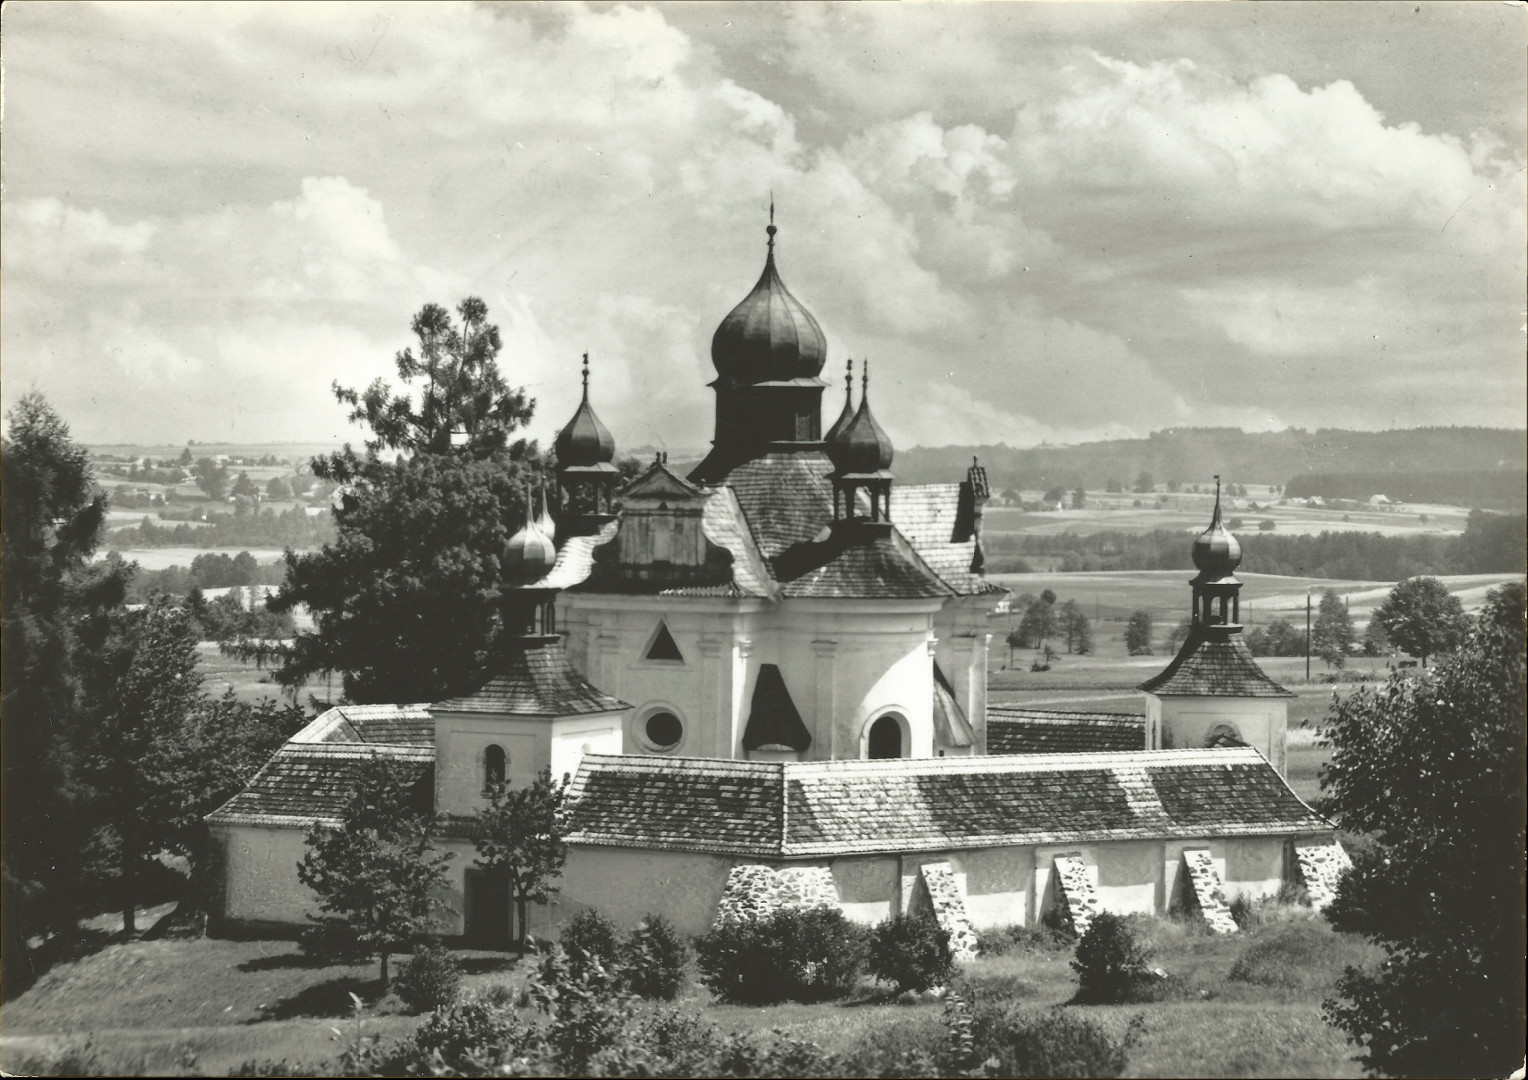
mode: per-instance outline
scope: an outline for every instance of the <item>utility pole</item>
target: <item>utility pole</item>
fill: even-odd
[[[1311,594],[1309,585],[1307,589],[1306,624],[1305,677],[1308,684],[1310,679],[1311,635]]]

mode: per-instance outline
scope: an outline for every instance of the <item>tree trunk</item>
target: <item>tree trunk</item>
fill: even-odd
[[[527,903],[524,894],[517,891],[516,902],[517,924],[517,939],[518,951],[522,956],[526,954],[528,946],[527,923]]]
[[[126,937],[136,934],[135,903],[136,898],[135,879],[136,862],[132,830],[124,825],[120,833],[120,870],[122,897],[123,932]]]
[[[390,987],[389,950],[385,947],[381,950],[380,963],[380,972],[381,994],[386,995]]]

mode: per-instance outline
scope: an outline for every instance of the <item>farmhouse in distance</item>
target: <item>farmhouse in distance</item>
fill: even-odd
[[[1346,857],[1328,823],[1285,783],[1286,691],[1259,669],[1240,633],[1239,545],[1216,510],[1191,550],[1197,573],[1183,599],[1192,627],[1177,657],[1142,686],[1147,715],[1059,712],[987,704],[988,617],[1007,592],[985,578],[982,524],[989,484],[979,462],[943,483],[900,484],[891,469],[895,449],[872,413],[872,372],[862,371],[857,405],[852,371],[836,421],[822,429],[826,335],[778,274],[773,221],[762,276],[714,334],[716,432],[709,455],[686,476],[671,470],[663,454],[619,492],[614,439],[595,412],[586,355],[583,402],[557,438],[558,483],[553,505],[529,506],[504,558],[518,572],[502,598],[505,623],[519,628],[490,680],[475,692],[440,702],[332,707],[289,741],[243,791],[207,818],[223,850],[218,915],[227,926],[301,925],[318,903],[293,872],[312,823],[335,824],[361,763],[378,754],[409,769],[418,798],[445,816],[441,848],[471,854],[470,823],[494,780],[528,783],[543,769],[570,775],[569,856],[555,902],[532,911],[530,929],[540,936],[588,906],[627,922],[658,909],[686,933],[704,932],[726,910],[827,902],[859,921],[930,909],[966,950],[975,928],[1063,919],[1080,931],[1097,910],[1154,912],[1196,907],[1216,930],[1233,931],[1226,895],[1271,896],[1297,881],[1321,904]],[[506,943],[516,929],[506,885],[455,859],[450,931],[485,946]]]

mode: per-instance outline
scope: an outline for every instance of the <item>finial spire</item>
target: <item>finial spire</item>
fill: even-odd
[[[769,254],[772,258],[775,243],[774,238],[777,232],[777,229],[774,223],[775,207],[772,190],[771,189],[769,208],[769,223],[766,230],[768,237],[768,248]]]
[[[868,394],[868,383],[869,361],[866,357],[862,365],[862,398]]]
[[[854,363],[851,356],[847,360],[846,387],[846,395],[852,396],[853,368]]]
[[[587,397],[589,382],[589,355],[586,350],[583,354],[582,373],[582,383],[585,396]]]

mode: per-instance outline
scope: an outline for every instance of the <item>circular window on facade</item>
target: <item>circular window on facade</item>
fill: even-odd
[[[679,718],[671,712],[661,711],[651,714],[643,723],[642,732],[646,742],[655,750],[666,751],[675,747],[681,740],[683,733],[683,725]]]

